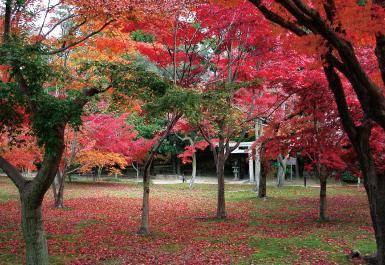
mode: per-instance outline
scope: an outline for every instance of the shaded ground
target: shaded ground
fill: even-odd
[[[227,197],[228,221],[218,221],[211,218],[214,214],[216,199],[216,186],[199,184],[192,192],[188,190],[187,184],[165,185],[153,185],[151,191],[151,236],[141,237],[136,234],[140,220],[141,190],[140,184],[88,183],[67,184],[65,203],[68,208],[61,210],[52,209],[51,191],[44,202],[45,227],[47,231],[50,256],[50,264],[352,264],[346,258],[346,254],[352,249],[358,249],[364,253],[372,253],[375,248],[364,192],[354,187],[333,187],[328,190],[329,215],[336,220],[326,223],[316,222],[318,211],[318,188],[287,187],[280,189],[268,188],[268,200],[258,200],[249,185],[227,185]],[[6,178],[0,177],[0,264],[22,264],[24,256],[22,239],[20,228],[19,204],[16,190]]]

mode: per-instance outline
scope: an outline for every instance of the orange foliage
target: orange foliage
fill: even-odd
[[[91,172],[95,168],[103,168],[107,170],[111,174],[116,174],[120,173],[120,170],[124,169],[127,165],[126,159],[123,155],[116,153],[99,151],[97,150],[85,150],[87,151],[82,151],[77,154],[76,159],[76,163],[82,164],[79,170],[83,173],[87,173]]]

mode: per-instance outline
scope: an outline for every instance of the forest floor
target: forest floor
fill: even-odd
[[[318,222],[318,188],[290,187],[278,188],[268,187],[268,198],[264,200],[257,199],[250,185],[226,185],[226,195],[228,220],[220,221],[213,218],[216,205],[216,185],[200,184],[190,191],[187,184],[163,185],[152,185],[150,198],[150,223],[151,235],[145,237],[137,235],[140,218],[142,188],[140,184],[132,183],[113,183],[102,182],[96,183],[78,183],[66,184],[65,195],[65,209],[54,209],[50,190],[44,202],[44,222],[47,233],[51,264],[177,264],[353,264],[345,256],[353,249],[359,249],[364,255],[375,251],[375,244],[364,191],[355,187],[334,186],[328,189],[328,211],[331,221],[324,223]],[[22,264],[24,258],[17,190],[7,178],[0,177],[0,265]]]

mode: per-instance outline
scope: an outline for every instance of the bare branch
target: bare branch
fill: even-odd
[[[46,11],[41,25],[39,30],[38,35],[41,35],[43,28],[44,28],[47,17],[50,10],[50,4],[51,2],[52,1],[48,0]]]
[[[42,36],[44,39],[48,37],[47,36],[55,30],[55,28],[56,28],[63,23],[68,20],[77,16],[73,14],[71,15],[70,15],[61,19],[54,24],[46,33]]]
[[[52,55],[60,53],[65,51],[72,47],[73,47],[83,42],[88,39],[104,30],[105,28],[113,22],[115,21],[114,19],[108,21],[101,27],[99,29],[88,34],[82,38],[63,47],[59,49],[48,52],[48,54]]]

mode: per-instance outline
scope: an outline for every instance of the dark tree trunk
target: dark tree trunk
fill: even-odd
[[[264,167],[264,163],[261,163],[261,167],[260,182],[258,189],[258,197],[261,198],[265,198],[266,196],[266,177],[267,171],[265,165]]]
[[[216,217],[219,219],[224,219],[226,218],[225,197],[225,192],[224,171],[224,166],[225,162],[224,155],[224,150],[220,150],[218,153],[218,159],[216,168],[218,181],[218,186],[217,207],[217,212]]]
[[[177,175],[181,175],[181,163],[179,159],[177,159],[176,162],[176,173]]]
[[[267,144],[269,140],[262,142],[260,150],[260,159],[261,163],[260,168],[260,181],[258,189],[258,198],[264,198],[267,196],[266,179],[267,174],[268,170],[268,160],[267,162],[265,156],[265,152],[266,144]]]
[[[143,235],[148,235],[149,233],[149,204],[150,184],[149,170],[151,163],[151,161],[147,161],[147,162],[144,168],[143,179],[143,195],[142,210],[141,225],[139,229],[138,234]]]
[[[371,128],[370,129],[363,127],[358,130],[358,137],[354,144],[357,147],[361,170],[364,178],[364,185],[368,198],[370,209],[370,213],[375,234],[376,242],[377,243],[376,260],[377,264],[385,264],[385,174],[378,174],[374,163],[370,148],[369,140],[370,136]]]
[[[48,265],[48,251],[47,246],[46,237],[43,225],[41,204],[35,206],[30,200],[26,198],[21,198],[22,212],[22,230],[26,245],[26,261],[27,265]]]
[[[328,220],[327,215],[327,199],[326,194],[327,184],[327,180],[326,176],[321,175],[320,177],[319,175],[320,183],[320,192],[319,211],[319,220],[322,221],[326,221]]]
[[[370,139],[372,127],[372,121],[366,117],[360,126],[356,126],[350,114],[341,80],[332,65],[324,68],[329,84],[335,98],[343,127],[355,149],[360,163],[360,167],[364,180],[364,184],[368,198],[371,217],[377,245],[376,260],[377,264],[385,264],[385,179],[383,175],[377,173],[370,147]]]
[[[173,174],[177,174],[177,165],[175,164],[177,164],[176,160],[177,162],[177,155],[173,153],[171,155],[172,173]]]
[[[360,164],[366,168],[364,175],[364,185],[368,198],[370,208],[370,212],[376,239],[377,247],[376,257],[377,259],[377,264],[385,264],[385,175],[381,174],[377,174],[375,169],[374,164],[370,157],[365,154],[361,154],[361,157],[366,156],[366,158],[360,158]]]

